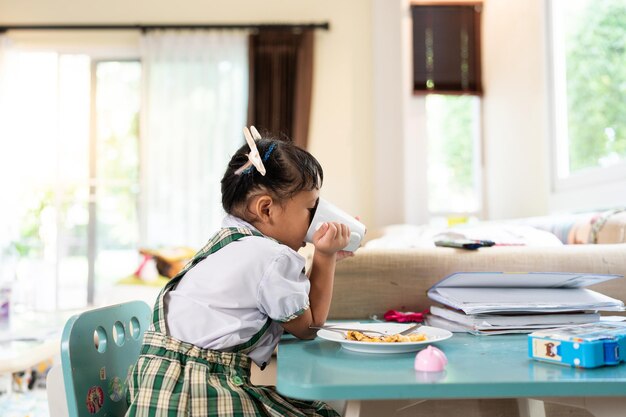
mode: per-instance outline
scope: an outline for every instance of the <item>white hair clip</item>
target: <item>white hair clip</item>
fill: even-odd
[[[255,127],[251,126],[249,131],[247,127],[243,128],[244,135],[247,143],[250,148],[250,152],[248,153],[248,157],[249,161],[247,162],[241,167],[235,171],[235,175],[239,175],[244,171],[249,168],[253,165],[261,175],[265,176],[266,170],[255,143],[255,139],[262,139],[259,133]],[[250,129],[252,132],[251,134]]]
[[[257,129],[256,130],[255,126],[250,126],[250,131],[252,135],[252,137],[256,140],[260,140],[261,138],[261,136]]]

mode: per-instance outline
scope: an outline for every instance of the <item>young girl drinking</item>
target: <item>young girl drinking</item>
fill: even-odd
[[[305,260],[297,251],[302,247],[318,198],[323,179],[322,167],[312,155],[289,142],[263,138],[253,129],[256,142],[244,128],[248,143],[239,149],[232,158],[221,181],[223,207],[227,214],[222,227],[195,256],[184,269],[163,288],[155,304],[152,326],[145,333],[141,354],[128,381],[129,416],[339,416],[334,410],[323,402],[289,399],[278,394],[273,387],[255,386],[249,383],[251,360],[264,369],[284,330],[302,339],[313,339],[316,332],[309,327],[324,325],[330,306],[336,261],[341,248],[348,244],[350,232],[347,226],[337,223],[324,223],[313,236],[315,251],[309,278],[304,274]]]

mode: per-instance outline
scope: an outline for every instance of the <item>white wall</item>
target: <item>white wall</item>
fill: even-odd
[[[403,16],[403,2],[373,0],[372,46],[373,90],[374,96],[372,126],[374,134],[372,169],[374,176],[372,186],[377,197],[373,201],[375,217],[372,222],[378,225],[389,224],[406,217],[403,202],[406,181],[404,171],[403,155],[405,131],[403,114],[405,93],[407,87],[402,78],[403,63],[406,56],[403,46],[405,39],[402,30],[398,30],[399,24]]]
[[[543,0],[504,1],[498,0],[487,0],[483,10],[483,67],[485,84],[484,105],[484,147],[486,210],[488,217],[494,219],[547,214],[550,188],[548,119],[547,114],[545,31],[545,8]]]

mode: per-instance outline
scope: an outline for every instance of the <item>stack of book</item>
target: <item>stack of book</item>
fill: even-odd
[[[539,329],[598,322],[601,318],[598,311],[625,311],[624,302],[588,289],[587,286],[622,277],[621,275],[562,273],[547,272],[533,273],[477,272],[464,272],[451,275],[443,279],[428,290],[428,297],[444,306],[433,306],[426,320],[430,326],[443,328],[453,331],[485,335],[511,333],[529,333]]]

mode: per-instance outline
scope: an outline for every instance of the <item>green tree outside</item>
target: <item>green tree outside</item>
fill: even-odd
[[[567,79],[568,127],[570,158],[570,171],[577,171],[588,168],[607,165],[626,157],[626,3],[622,0],[604,0],[600,1],[587,1],[584,7],[567,21],[568,25],[565,35]]]

